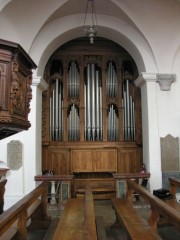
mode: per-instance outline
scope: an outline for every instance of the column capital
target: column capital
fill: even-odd
[[[47,82],[46,81],[41,78],[43,77],[33,77],[32,86],[36,86],[36,87],[40,88],[40,89],[42,92],[46,90],[47,90],[48,86]]]
[[[141,73],[140,73],[138,78],[134,82],[137,87],[140,87],[147,82],[157,82],[159,85],[161,90],[164,91],[169,91],[170,89],[171,84],[176,80],[176,76],[175,74],[159,73],[149,73],[143,72]]]
[[[158,75],[157,73],[157,78],[156,82],[158,82],[161,90],[164,91],[169,91],[170,89],[171,84],[174,82],[175,82],[176,78],[176,75],[174,74],[169,74],[159,73]]]

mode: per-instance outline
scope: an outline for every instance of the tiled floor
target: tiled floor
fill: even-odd
[[[114,212],[111,205],[111,201],[109,200],[96,200],[95,203],[95,210],[96,216],[103,216],[105,228],[106,228],[106,232],[108,240],[119,240],[119,239],[123,240],[127,239],[126,235],[124,231],[118,227],[112,227],[116,219],[115,216]],[[179,240],[180,238],[180,231],[176,230],[173,226],[167,226],[165,227],[158,228],[159,233],[163,240]],[[45,230],[37,230],[39,231],[34,231],[29,233],[28,236],[28,240],[41,240],[45,234]],[[148,218],[149,211],[148,210],[148,206],[144,204],[141,208],[137,206],[137,210],[143,217]],[[59,216],[59,214],[56,207],[52,208],[52,207],[48,209],[48,214],[53,217],[55,216]],[[62,212],[60,210],[60,216]]]

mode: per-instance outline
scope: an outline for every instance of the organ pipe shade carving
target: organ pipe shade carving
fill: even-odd
[[[50,137],[51,141],[62,141],[63,139],[63,110],[62,112],[63,106],[63,84],[57,77],[55,81],[53,81],[52,90],[50,98]]]
[[[84,92],[85,113],[85,140],[90,141],[101,141],[102,139],[102,89],[101,76],[101,72],[99,68],[94,64],[87,64],[87,67],[85,71]]]

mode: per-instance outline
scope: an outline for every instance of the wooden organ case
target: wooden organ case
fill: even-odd
[[[49,85],[48,90],[43,94],[42,145],[42,170],[51,169],[57,174],[75,174],[76,189],[83,189],[84,182],[88,180],[91,181],[93,188],[102,191],[104,185],[105,192],[109,187],[109,192],[113,191],[115,187],[112,177],[112,173],[121,173],[138,172],[142,163],[142,145],[141,102],[140,89],[133,84],[138,75],[137,68],[132,58],[123,48],[111,41],[101,38],[96,38],[94,44],[90,44],[86,38],[81,38],[69,42],[59,48],[50,58],[45,68],[44,78]]]

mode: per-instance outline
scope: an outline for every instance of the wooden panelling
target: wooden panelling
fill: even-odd
[[[123,148],[125,149],[120,149],[119,153],[118,166],[118,173],[129,173],[136,172],[138,171],[136,161],[138,161],[137,156],[136,158],[137,153],[137,149],[135,148]]]
[[[98,149],[96,152],[96,158],[95,171],[100,172],[116,172],[117,170],[117,150],[115,149]]]
[[[90,172],[94,171],[94,170],[95,152],[92,150],[72,150],[71,155],[71,171],[74,172]]]
[[[53,170],[57,174],[68,174],[82,172],[115,172],[120,173],[139,172],[140,168],[142,164],[142,148],[133,143],[118,143],[114,142],[98,143],[87,143],[83,142],[79,143],[78,142],[74,143],[63,143],[44,145],[42,153],[43,156],[42,161],[43,170]]]
[[[88,150],[81,149],[77,149],[79,150],[72,150],[71,159],[72,164],[71,166],[72,172],[116,172],[117,166],[117,150],[115,149],[96,149],[92,150],[86,149]]]
[[[49,151],[47,150],[45,150],[43,155],[42,168],[44,170],[52,170],[54,174],[61,175],[66,174],[70,174],[70,166],[69,155],[69,151],[60,150],[60,151],[56,149],[53,149]]]

